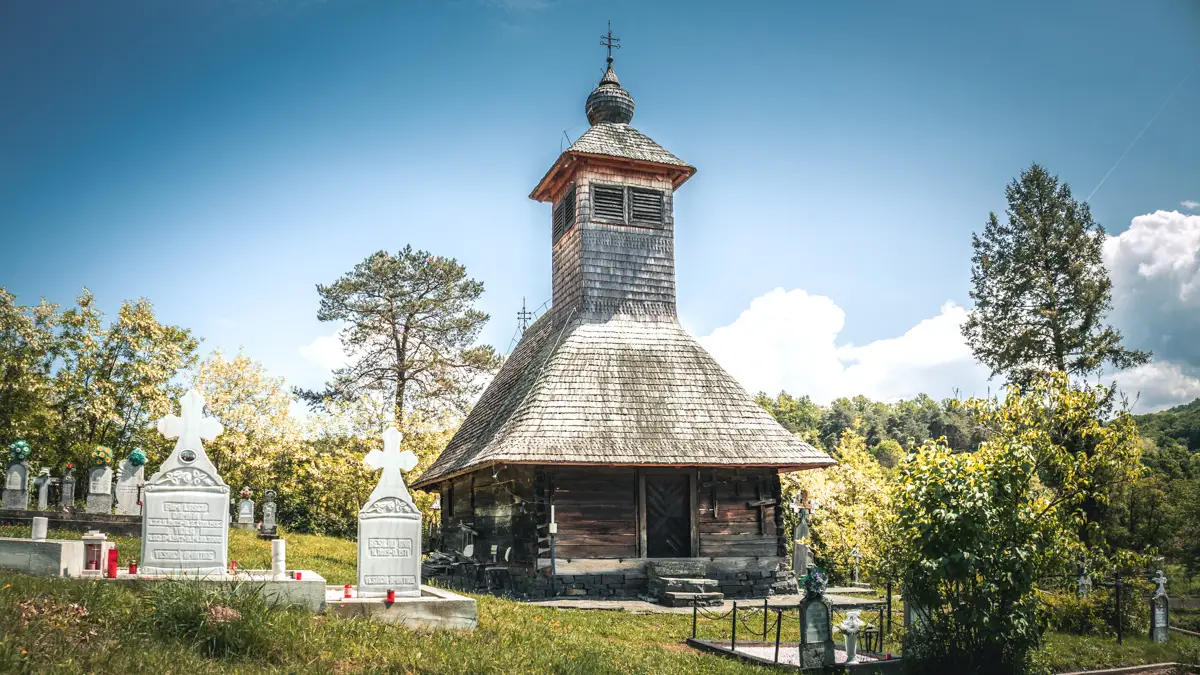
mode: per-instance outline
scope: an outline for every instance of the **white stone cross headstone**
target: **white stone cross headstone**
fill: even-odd
[[[1166,595],[1165,585],[1168,580],[1165,576],[1162,570],[1157,570],[1157,576],[1150,580],[1156,583],[1156,588],[1154,592],[1154,596],[1162,595]]]
[[[157,428],[165,437],[178,439],[173,452],[145,485],[142,514],[142,574],[147,575],[190,575],[204,577],[224,577],[227,565],[229,520],[228,516],[229,490],[204,451],[202,440],[214,440],[224,429],[217,420],[203,416],[204,399],[196,390],[190,390],[180,400],[181,416],[169,415],[158,421]]]
[[[864,556],[859,550],[857,546],[854,546],[850,554],[853,559],[853,584],[859,584],[859,562]]]
[[[180,401],[181,416],[170,414],[157,421],[157,429],[167,439],[178,438],[175,449],[188,448],[202,448],[202,440],[212,441],[223,432],[223,426],[216,419],[203,416],[204,398],[194,389],[187,392]]]
[[[421,516],[405,486],[401,471],[411,470],[418,462],[412,451],[400,451],[402,435],[393,427],[383,434],[384,446],[382,451],[374,448],[363,460],[370,469],[383,469],[378,484],[359,513],[358,528],[358,591],[360,596],[381,595],[393,589],[398,597],[420,597]]]

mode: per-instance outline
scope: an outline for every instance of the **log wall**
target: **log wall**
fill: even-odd
[[[582,558],[628,558],[637,556],[637,474],[635,469],[622,467],[557,467],[552,473],[551,502],[554,506],[558,530],[556,542],[556,556],[563,559]]]

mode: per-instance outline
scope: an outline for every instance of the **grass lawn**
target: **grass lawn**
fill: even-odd
[[[154,593],[98,582],[36,578],[0,571],[0,672],[238,673],[363,672],[488,673],[762,673],[772,671],[693,651],[682,644],[691,629],[691,616],[670,614],[638,615],[608,611],[559,610],[478,595],[479,627],[475,632],[417,632],[365,619],[336,620],[297,610],[274,610],[257,614],[234,599],[226,602],[243,610],[243,618],[231,623],[208,622],[196,635],[173,635],[163,628],[178,614],[181,601],[169,592]],[[1043,660],[1059,670],[1178,660],[1180,653],[1200,653],[1200,640],[1173,635],[1169,644],[1156,646],[1140,636],[1128,638],[1121,647],[1111,638],[1066,636],[1050,634]],[[289,568],[314,569],[336,585],[355,582],[355,543],[318,536],[287,535]],[[230,530],[230,555],[243,567],[268,568],[271,542],[257,539],[251,531]],[[138,556],[138,538],[117,538],[122,565]],[[0,536],[28,536],[27,527],[0,527]],[[721,637],[717,624],[701,624],[700,637]],[[192,613],[204,617],[215,601],[211,599]],[[77,538],[79,533],[52,532],[50,537]],[[795,626],[788,626],[783,639],[795,640]]]

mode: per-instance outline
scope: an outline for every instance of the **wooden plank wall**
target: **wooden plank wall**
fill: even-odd
[[[492,561],[490,546],[497,545],[497,559],[502,560],[505,549],[514,546],[513,531],[513,517],[516,502],[514,488],[514,476],[512,471],[507,469],[493,470],[489,468],[471,474],[474,529],[478,532],[475,539],[475,557],[480,560]]]
[[[553,488],[552,497],[558,529],[555,554],[560,558],[627,558],[637,556],[637,474],[635,469],[623,467],[554,468],[552,478]]]
[[[778,499],[779,479],[777,472],[760,470],[718,470],[701,469],[697,492],[698,520],[700,556],[705,557],[773,556],[778,555],[777,505],[768,506],[763,509],[761,525],[759,508],[748,506],[748,502],[764,499]],[[715,480],[717,507],[714,515],[713,502],[713,487],[704,485]]]

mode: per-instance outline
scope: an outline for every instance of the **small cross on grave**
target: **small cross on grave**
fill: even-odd
[[[859,581],[859,562],[864,556],[859,550],[857,546],[854,546],[850,554],[851,558],[853,558],[853,581],[856,585]]]
[[[204,398],[194,389],[189,391],[181,398],[181,416],[170,414],[157,421],[157,429],[167,439],[178,438],[176,448],[194,449],[202,447],[201,440],[212,441],[223,432],[223,426],[214,418],[203,416]]]
[[[1168,580],[1161,569],[1157,571],[1157,575],[1150,580],[1156,583],[1156,588],[1154,592],[1154,596],[1166,595],[1165,585]]]
[[[394,426],[383,433],[384,450],[373,449],[365,456],[364,462],[369,469],[383,469],[379,486],[391,486],[398,482],[403,487],[402,472],[410,471],[418,462],[416,455],[411,450],[400,451],[400,446],[403,436]]]

